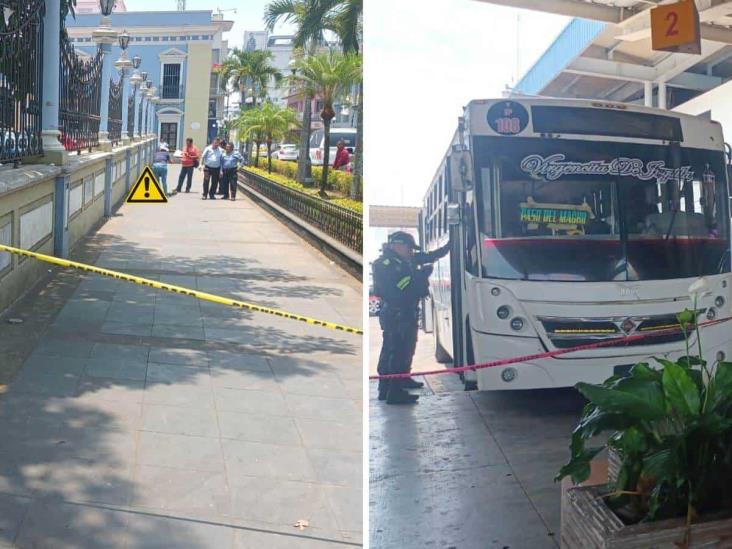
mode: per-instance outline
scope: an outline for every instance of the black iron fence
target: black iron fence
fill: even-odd
[[[122,133],[122,117],[123,85],[124,81],[122,78],[115,84],[113,77],[110,81],[108,119],[108,128],[109,140],[115,145],[121,143]]]
[[[132,139],[134,134],[135,98],[134,94],[130,92],[130,95],[128,99],[128,103],[127,134],[130,139]]]
[[[78,54],[64,32],[62,32],[60,70],[60,97],[59,126],[61,133],[61,141],[66,150],[79,152],[83,149],[90,150],[98,144],[98,136],[100,124],[102,54],[101,48],[98,48],[95,57],[83,57]]]
[[[41,127],[43,52],[43,20],[45,9],[45,0],[4,0],[0,5],[0,162],[42,155]]]
[[[243,168],[239,175],[239,180],[322,231],[357,252],[362,253],[363,221],[362,215],[342,207],[332,204],[327,201],[271,181]]]

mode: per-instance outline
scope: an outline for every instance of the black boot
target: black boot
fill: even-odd
[[[415,404],[420,396],[417,395],[413,395],[409,393],[403,389],[390,389],[387,396],[386,401],[387,404]]]
[[[379,380],[378,391],[378,401],[382,401],[386,400],[388,391],[388,380],[384,379],[380,379],[382,380]]]
[[[403,380],[403,387],[406,389],[421,389],[424,385],[424,383],[422,382],[417,381],[412,378],[407,378]]]

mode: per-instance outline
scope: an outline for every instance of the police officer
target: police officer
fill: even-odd
[[[380,315],[380,323],[383,333],[383,340],[378,367],[378,374],[409,373],[412,359],[416,346],[418,325],[418,301],[428,295],[428,280],[432,270],[432,263],[449,252],[449,244],[433,252],[415,254],[415,249],[419,249],[411,235],[405,232],[399,231],[391,234],[382,254],[373,264],[374,291],[382,300]],[[420,388],[424,384],[409,378],[379,380],[379,400],[385,400],[389,404],[404,404],[417,402],[418,396],[407,393],[407,389]]]

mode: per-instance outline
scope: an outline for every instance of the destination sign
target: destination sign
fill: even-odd
[[[620,157],[608,161],[604,160],[594,160],[587,162],[566,161],[566,155],[558,153],[546,157],[536,154],[527,156],[521,161],[520,168],[532,178],[542,180],[557,180],[563,177],[575,175],[583,176],[596,175],[626,177],[633,177],[645,181],[655,180],[659,183],[663,184],[669,181],[694,181],[694,172],[691,166],[684,166],[677,168],[668,168],[663,160],[657,160],[646,162],[640,159]]]
[[[572,225],[586,225],[589,218],[589,213],[583,210],[544,208],[522,206],[520,220],[526,223]]]

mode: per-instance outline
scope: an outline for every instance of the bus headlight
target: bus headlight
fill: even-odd
[[[707,310],[706,317],[709,321],[716,319],[716,310],[712,307],[711,307]]]
[[[508,306],[504,305],[498,308],[496,313],[499,318],[500,319],[504,320],[508,318],[511,314],[511,310]]]
[[[717,298],[716,296],[715,303],[716,307],[719,308],[723,307],[725,303],[725,300],[723,296],[718,296]]]
[[[516,331],[520,331],[524,326],[524,321],[521,317],[516,317],[511,320],[511,328]]]
[[[503,369],[501,373],[501,377],[504,382],[510,382],[514,380],[517,376],[517,372],[515,368],[511,367],[506,367],[508,368]]]
[[[494,296],[499,296],[500,294],[501,293],[499,288],[497,287],[493,287],[491,290],[491,294]]]

